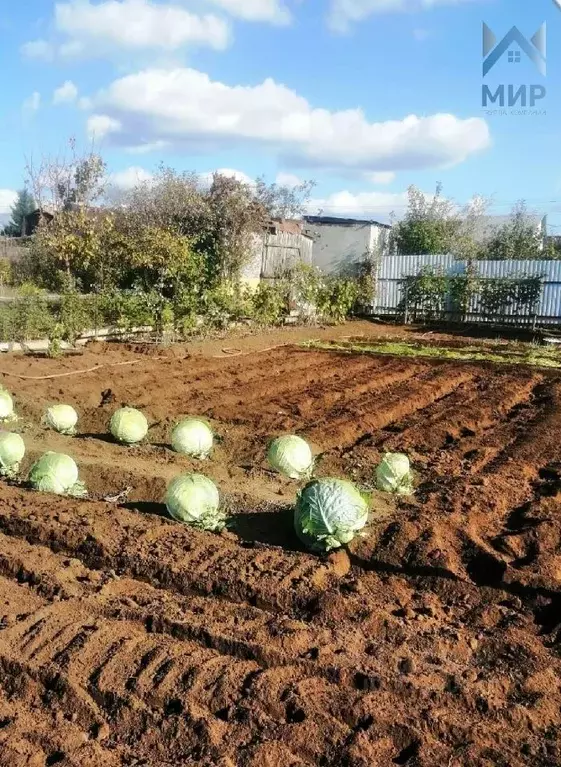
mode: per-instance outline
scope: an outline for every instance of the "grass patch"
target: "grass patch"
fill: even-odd
[[[492,350],[484,347],[474,346],[467,346],[459,348],[452,348],[395,341],[375,343],[341,342],[324,342],[312,340],[301,344],[301,347],[354,354],[387,355],[401,357],[415,357],[472,362],[490,362],[499,364],[520,365],[547,368],[561,368],[561,353],[556,349],[546,349],[542,347],[531,345],[521,348],[520,343],[512,347],[505,346],[500,351],[496,348]]]

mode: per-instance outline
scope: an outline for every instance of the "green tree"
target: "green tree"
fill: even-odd
[[[434,195],[430,198],[413,185],[408,188],[408,208],[404,217],[393,225],[392,235],[398,252],[404,255],[417,255],[451,253],[460,258],[472,258],[478,256],[478,249],[473,236],[478,221],[485,211],[487,203],[482,197],[476,196],[462,209],[452,200],[442,196],[442,185],[438,182]]]
[[[11,218],[4,230],[4,235],[15,237],[20,236],[22,232],[22,228],[25,216],[32,212],[37,207],[33,197],[25,187],[18,192],[17,200],[11,208]]]
[[[524,201],[519,201],[514,207],[508,221],[491,236],[485,247],[485,258],[500,260],[540,259],[548,256],[543,249],[543,235],[536,226],[535,221],[529,214]]]

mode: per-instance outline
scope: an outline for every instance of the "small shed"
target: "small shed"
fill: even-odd
[[[313,264],[326,273],[344,276],[356,273],[356,268],[367,256],[388,255],[390,251],[390,240],[391,226],[380,221],[320,216],[304,216],[304,233],[313,238]]]
[[[275,279],[296,263],[312,264],[313,237],[303,231],[304,225],[302,221],[287,219],[281,220],[271,220],[262,233],[255,235],[252,259],[245,267],[242,274],[243,281],[255,288],[262,279]]]

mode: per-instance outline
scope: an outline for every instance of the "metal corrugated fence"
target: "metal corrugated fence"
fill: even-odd
[[[543,281],[540,297],[532,312],[532,319],[541,324],[561,324],[561,261],[541,260],[508,260],[504,261],[483,260],[472,262],[475,275],[481,279],[495,280],[507,278],[520,279],[526,277],[541,277]],[[377,288],[373,309],[375,314],[381,315],[396,316],[400,313],[404,297],[403,278],[418,275],[422,268],[439,270],[447,276],[461,275],[466,273],[468,262],[454,259],[450,254],[428,255],[388,256],[383,258],[380,263],[377,278]],[[514,322],[519,316],[516,307],[507,308],[504,313],[495,317],[481,315],[479,296],[475,295],[472,300],[465,319],[471,321],[487,321],[499,319],[508,319]]]

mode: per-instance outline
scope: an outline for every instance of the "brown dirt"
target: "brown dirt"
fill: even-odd
[[[294,330],[163,350],[147,346],[93,345],[81,356],[58,361],[2,356],[0,379],[14,393],[30,460],[48,448],[74,455],[92,497],[84,502],[42,495],[0,484],[0,763],[1,767],[187,765],[210,767],[393,767],[554,767],[561,764],[561,374],[520,368],[342,355],[287,346],[261,350],[307,338],[396,335],[395,329],[357,323],[334,330]],[[303,552],[292,532],[290,508],[297,486],[269,472],[263,458],[268,438],[287,429],[309,437],[319,455],[319,475],[343,474],[369,486],[373,467],[386,449],[408,451],[420,483],[415,498],[394,503],[376,496],[369,536],[326,558]],[[198,532],[167,520],[161,503],[167,482],[180,471],[196,468],[217,481],[233,514],[233,530],[219,535]],[[209,417],[221,439],[212,459],[201,465],[172,453],[165,445],[174,419],[193,412]],[[126,450],[106,438],[111,411],[123,403],[142,408],[150,420],[150,444]],[[72,440],[37,426],[45,405],[58,400],[78,406],[82,433]],[[47,375],[107,365],[80,375],[36,381],[7,375]],[[119,505],[101,499],[131,487],[127,501]],[[245,356],[224,357],[223,347],[237,347]],[[135,366],[110,366],[137,359]]]

